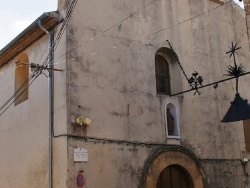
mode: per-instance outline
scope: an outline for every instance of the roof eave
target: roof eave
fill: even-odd
[[[39,20],[45,28],[46,29],[50,31],[55,28],[55,26],[59,24],[61,22],[60,15],[57,11],[53,11],[55,12],[48,12],[44,13],[39,17],[23,31],[8,44],[0,51],[0,67],[2,67],[15,57],[17,55],[31,45],[40,38],[45,35],[45,31],[44,33],[39,27],[38,24]]]

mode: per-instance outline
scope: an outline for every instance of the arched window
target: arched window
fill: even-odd
[[[182,87],[181,70],[178,63],[179,59],[176,53],[171,49],[166,47],[163,47],[158,50],[157,51],[155,55],[155,66],[156,82],[156,86],[157,94],[169,95],[177,93],[181,91],[182,91]]]
[[[158,54],[157,53],[155,57],[155,61],[156,79],[156,84],[157,94],[161,94],[170,95],[171,93],[170,85],[170,81],[169,66],[167,61],[162,55]]]
[[[23,53],[18,57],[17,61],[18,60],[15,67],[15,93],[17,93],[16,97],[14,104],[17,105],[28,99],[28,88],[29,70],[29,65],[26,64],[30,62],[29,61],[27,54]]]

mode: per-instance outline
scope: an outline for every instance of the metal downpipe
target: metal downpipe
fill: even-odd
[[[41,21],[39,21],[38,24],[41,29],[48,35],[48,48],[49,52],[48,61],[48,65],[49,71],[48,69],[49,74],[48,79],[48,132],[49,150],[48,160],[49,176],[49,188],[52,188],[52,136],[53,118],[53,110],[54,100],[53,96],[54,92],[54,74],[52,70],[50,70],[54,68],[53,59],[53,35],[42,26]]]

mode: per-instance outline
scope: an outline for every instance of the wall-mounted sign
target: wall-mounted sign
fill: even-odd
[[[83,188],[85,185],[85,179],[83,173],[80,172],[80,174],[79,172],[76,179],[78,188]]]
[[[88,153],[87,149],[81,148],[78,148],[74,149],[74,162],[87,162],[88,160]]]

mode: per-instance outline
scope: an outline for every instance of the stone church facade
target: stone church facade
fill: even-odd
[[[217,85],[181,94],[177,94],[190,89],[188,80],[195,71],[202,77],[204,85],[225,79],[227,67],[234,63],[227,53],[232,42],[240,47],[236,60],[250,70],[249,59],[249,43],[248,2],[245,0],[245,11],[233,2],[216,0],[135,0],[77,1],[58,0],[58,12],[44,14],[0,52],[1,76],[0,83],[4,90],[0,94],[0,104],[4,104],[18,89],[32,73],[30,67],[31,63],[42,64],[47,55],[48,35],[38,26],[38,23],[53,34],[55,40],[71,9],[73,13],[68,20],[66,28],[54,53],[54,68],[61,71],[54,71],[53,123],[52,132],[52,158],[48,158],[48,97],[47,78],[41,74],[19,97],[14,96],[15,101],[0,117],[0,150],[0,183],[6,187],[14,186],[25,187],[49,187],[52,182],[52,187],[121,188],[125,187],[134,188],[229,188],[248,187],[248,120],[230,123],[220,123],[235,95],[235,79]],[[239,92],[244,99],[250,99],[249,86],[250,76],[239,77]],[[48,163],[51,163],[52,175],[49,174]],[[71,6],[75,2],[74,10]],[[13,176],[18,178],[9,180]]]

